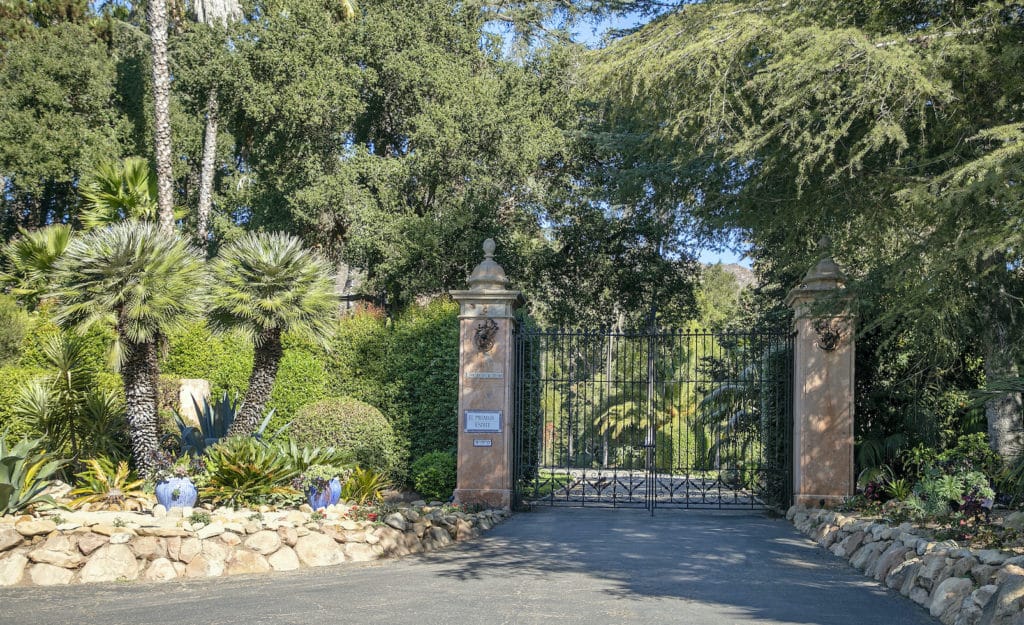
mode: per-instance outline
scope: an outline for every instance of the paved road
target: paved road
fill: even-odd
[[[787,522],[751,513],[660,511],[653,519],[642,510],[551,509],[517,515],[477,540],[431,554],[378,563],[224,580],[77,586],[57,589],[21,588],[0,590],[0,624],[117,625],[181,624],[185,625],[352,624],[396,623],[401,625],[482,624],[645,624],[727,625],[731,624],[936,625],[920,607],[874,583],[796,533]]]

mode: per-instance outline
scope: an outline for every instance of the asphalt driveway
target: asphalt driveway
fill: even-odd
[[[398,623],[403,625],[484,624],[707,624],[933,625],[939,623],[918,606],[870,580],[798,534],[786,521],[759,514],[661,510],[653,518],[642,510],[551,509],[519,514],[480,538],[439,552],[392,561],[247,577],[160,583],[135,583],[45,588],[0,589],[0,624],[91,625],[205,624],[217,625]]]

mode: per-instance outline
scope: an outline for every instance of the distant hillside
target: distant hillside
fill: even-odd
[[[734,263],[720,265],[724,270],[735,277],[741,289],[753,286],[755,285],[756,279],[754,272],[750,269],[741,265]]]

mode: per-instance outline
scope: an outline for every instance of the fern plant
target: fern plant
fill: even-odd
[[[44,491],[57,471],[66,464],[65,460],[51,458],[42,447],[42,438],[25,438],[10,448],[6,443],[6,430],[0,437],[0,516],[17,513],[33,505],[41,503],[56,504],[50,495],[45,495]]]
[[[151,499],[149,495],[142,490],[145,480],[139,478],[130,470],[127,462],[122,460],[115,466],[111,459],[104,457],[85,460],[86,470],[76,475],[79,485],[69,493],[74,499],[71,505],[76,508],[88,503],[95,510],[111,510],[116,511],[141,509],[143,501]]]

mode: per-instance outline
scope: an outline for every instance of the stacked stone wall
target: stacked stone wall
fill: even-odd
[[[792,506],[786,515],[797,529],[868,576],[919,604],[946,625],[1024,625],[1024,556],[996,550],[976,550],[960,547],[952,541],[938,542],[919,535],[909,523],[896,527],[829,510]]]
[[[57,519],[26,516],[0,518],[0,586],[27,585],[49,586],[82,583],[145,580],[152,581],[262,573],[374,560],[436,550],[475,536],[502,521],[509,513],[500,510],[472,513],[427,507],[404,507],[377,521],[359,521],[348,518],[353,511],[344,506],[329,508],[322,519],[303,511],[271,512],[219,510],[209,513],[210,523],[194,522],[179,509],[167,513],[158,506],[154,514],[73,512]]]

